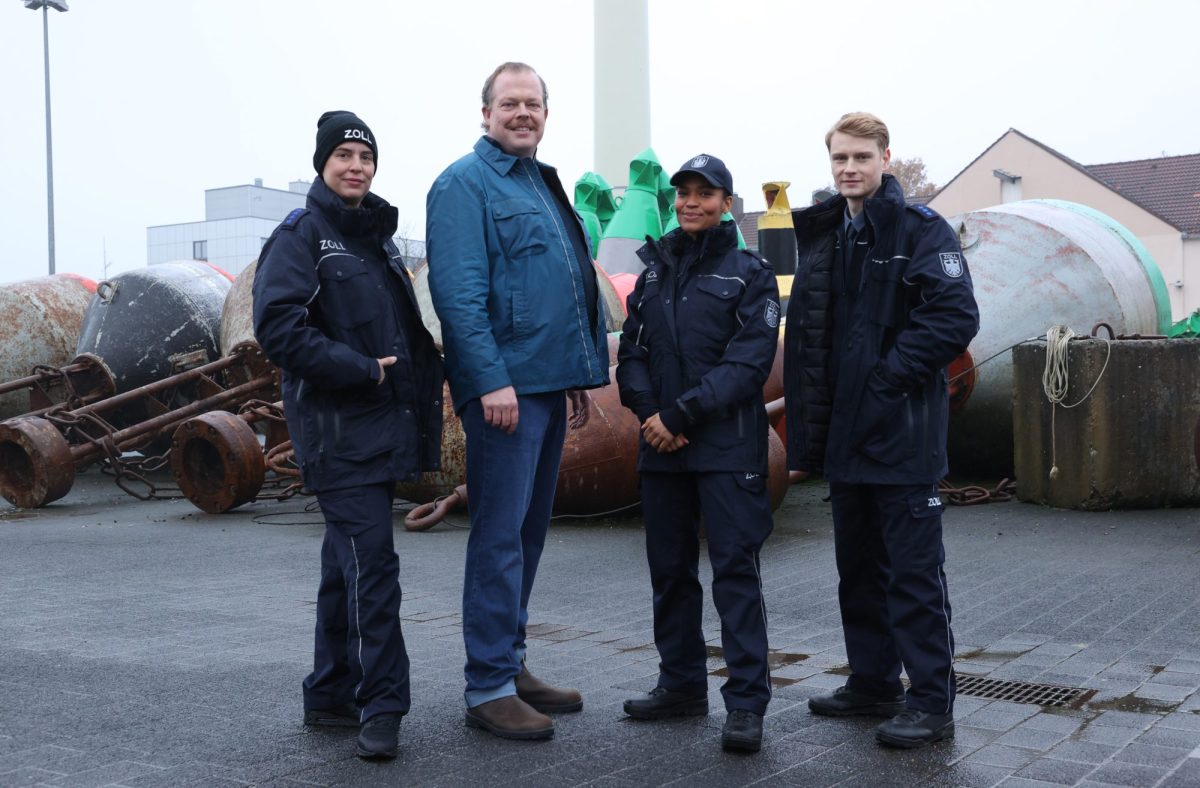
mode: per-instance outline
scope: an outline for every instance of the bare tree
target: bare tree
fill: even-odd
[[[425,259],[426,250],[424,241],[412,237],[414,233],[411,223],[407,223],[397,228],[397,233],[392,239],[396,245],[408,270],[414,272]]]
[[[913,157],[906,159],[898,157],[893,157],[887,167],[887,171],[897,179],[903,188],[906,197],[922,197],[929,196],[937,192],[938,186],[928,180],[924,161],[919,157]]]

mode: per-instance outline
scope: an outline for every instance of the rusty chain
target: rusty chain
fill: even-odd
[[[977,485],[969,485],[961,487],[955,487],[946,479],[939,481],[939,491],[949,505],[962,506],[977,505],[996,502],[1005,502],[1013,500],[1016,490],[1016,481],[1005,477],[992,489]]]

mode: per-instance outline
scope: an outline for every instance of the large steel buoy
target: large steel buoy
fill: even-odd
[[[83,317],[97,285],[91,280],[71,274],[55,275],[6,284],[0,289],[0,384],[29,376],[35,366],[64,367],[74,358]],[[29,395],[23,390],[0,396],[0,419],[5,419],[31,411]]]
[[[1165,334],[1170,324],[1169,301],[1160,271],[1146,250],[1129,231],[1107,216],[1085,206],[1057,200],[1032,200],[1005,204],[956,216],[948,220],[958,232],[969,266],[980,311],[980,331],[968,349],[970,360],[951,365],[953,404],[949,428],[948,451],[951,477],[996,478],[1013,476],[1013,364],[1010,346],[1044,334],[1050,326],[1064,325],[1085,336],[1099,322],[1110,324],[1117,334]]]
[[[226,355],[241,342],[257,342],[253,327],[253,307],[252,288],[258,260],[256,259],[240,272],[225,296],[222,306],[219,327],[219,347],[221,353]]]
[[[219,324],[226,295],[232,285],[229,275],[205,262],[181,261],[155,265],[123,273],[99,284],[83,318],[75,354],[91,353],[101,358],[112,372],[119,392],[130,391],[166,377],[174,372],[172,358],[191,353],[198,364],[219,359]]]

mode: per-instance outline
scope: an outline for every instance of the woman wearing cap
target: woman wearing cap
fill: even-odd
[[[728,715],[721,738],[724,748],[757,752],[761,745],[762,718],[770,697],[766,621],[759,574],[759,550],[774,526],[766,490],[768,422],[761,394],[776,352],[779,317],[777,282],[769,264],[751,252],[739,250],[736,223],[721,218],[732,206],[733,188],[730,172],[718,158],[704,154],[692,158],[672,177],[679,228],[638,250],[645,266],[628,301],[628,316],[621,335],[616,375],[623,404],[637,415],[642,426],[638,466],[652,586],[655,640],[661,659],[657,686],[647,695],[625,701],[625,713],[641,720],[708,713],[705,639],[701,627],[703,592],[698,579],[699,531],[703,520],[713,574],[712,594],[720,617],[728,679],[721,689]]]
[[[364,758],[394,758],[400,719],[410,708],[409,665],[399,621],[398,559],[393,545],[392,504],[395,483],[440,467],[442,363],[431,337],[422,324],[410,281],[392,237],[397,227],[397,210],[370,191],[379,153],[373,132],[355,114],[338,110],[319,118],[313,163],[319,177],[309,190],[306,209],[293,210],[263,246],[253,284],[254,333],[269,358],[282,369],[282,391],[288,428],[305,487],[316,495],[326,522],[317,603],[313,672],[303,682],[304,722],[310,725],[360,727],[355,753]]]

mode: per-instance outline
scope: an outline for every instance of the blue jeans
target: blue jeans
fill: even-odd
[[[513,435],[486,424],[479,398],[467,402],[460,415],[466,437],[468,502],[471,525],[466,554],[463,597],[463,632],[467,659],[465,669],[467,707],[472,707],[516,693],[515,682],[524,655],[527,606],[549,525],[566,429],[566,399],[564,391],[518,396],[519,424]]]

